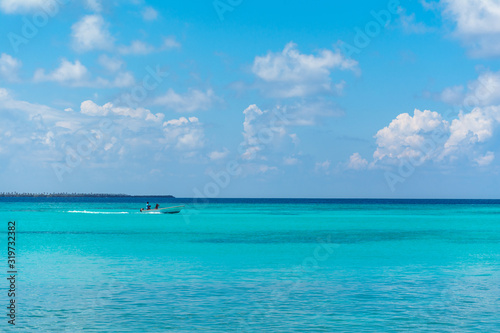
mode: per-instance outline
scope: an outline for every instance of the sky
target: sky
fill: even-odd
[[[500,56],[500,0],[382,1],[262,1],[228,0],[176,2],[132,0],[0,0],[0,192],[80,192],[140,194],[170,194],[180,197],[413,198],[499,198]]]

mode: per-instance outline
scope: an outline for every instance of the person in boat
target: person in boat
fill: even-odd
[[[159,204],[156,204],[155,209],[159,209]]]
[[[151,208],[151,204],[150,206],[149,202],[147,202],[146,210],[150,210]]]

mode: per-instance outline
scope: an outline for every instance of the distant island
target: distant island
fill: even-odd
[[[7,192],[0,192],[0,197],[60,197],[149,197],[155,197],[172,198],[176,198],[171,195],[137,195],[119,194],[97,193],[64,193],[66,192],[58,193],[29,193]]]

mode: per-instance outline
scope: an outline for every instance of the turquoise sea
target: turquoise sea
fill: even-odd
[[[163,207],[183,203],[187,206],[179,215],[145,215],[138,212],[145,204],[146,198],[75,198],[38,199],[2,198],[0,202],[0,252],[3,274],[7,277],[7,222],[16,220],[16,328],[7,323],[9,281],[3,277],[0,287],[3,312],[0,327],[4,331],[35,332],[315,332],[500,332],[500,201],[400,200],[336,200],[222,199],[196,203],[191,199],[156,198],[149,200]]]

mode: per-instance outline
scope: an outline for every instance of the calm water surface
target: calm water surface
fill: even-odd
[[[188,204],[183,212],[175,215],[145,215],[137,212],[144,204],[144,198],[58,199],[3,199],[0,203],[0,248],[4,250],[4,274],[7,270],[7,221],[16,220],[17,308],[16,330],[26,332],[190,332],[194,331],[217,332],[389,332],[412,331],[448,332],[500,332],[500,202],[490,201],[282,200],[213,200],[207,204],[195,204],[189,199],[156,199],[162,206]],[[4,279],[0,286],[1,299],[6,306],[8,282]],[[8,332],[7,318],[4,314],[0,328]]]

